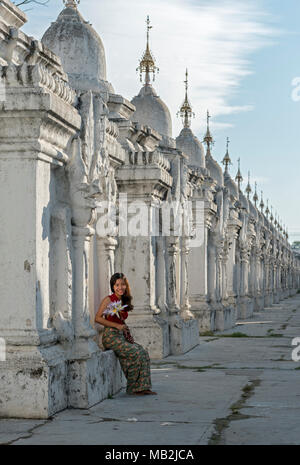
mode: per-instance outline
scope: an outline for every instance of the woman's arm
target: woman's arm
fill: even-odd
[[[120,324],[107,320],[102,316],[104,311],[107,307],[111,301],[109,295],[102,300],[102,301],[95,317],[95,322],[100,324],[106,327],[111,327],[116,328],[122,331],[125,327],[125,325]]]

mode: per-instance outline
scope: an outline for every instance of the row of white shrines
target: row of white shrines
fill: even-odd
[[[292,253],[287,234],[258,200],[255,194],[253,203],[240,189],[241,176],[234,182],[228,171],[229,155],[225,157],[225,174],[211,155],[211,138],[209,127],[205,138],[207,153],[190,128],[191,109],[187,97],[181,110],[185,125],[179,137],[173,139],[169,110],[150,85],[149,73],[156,69],[149,47],[149,22],[147,33],[147,49],[140,63],[141,72],[146,72],[145,84],[132,103],[116,93],[106,79],[105,54],[101,39],[79,12],[75,1],[65,1],[65,8],[40,41],[26,35],[20,29],[26,20],[25,14],[8,0],[1,0],[0,5],[0,72],[1,80],[0,125],[0,188],[1,210],[0,237],[1,250],[0,269],[0,337],[6,344],[5,361],[0,361],[0,417],[46,418],[67,407],[88,408],[118,391],[125,382],[114,352],[102,350],[99,341],[99,328],[95,328],[94,316],[103,297],[111,293],[108,281],[114,272],[123,272],[128,278],[133,295],[134,312],[127,321],[136,340],[148,349],[152,359],[187,352],[199,343],[199,332],[221,330],[233,327],[237,319],[250,318],[254,313],[296,293],[299,288],[300,262]],[[126,196],[128,203],[141,202],[148,207],[149,216],[159,210],[164,201],[181,205],[174,217],[181,215],[194,227],[180,234],[173,227],[167,235],[118,235],[118,226],[108,235],[96,233],[97,207],[105,200],[116,206],[121,194]],[[199,230],[202,234],[200,243],[191,245],[191,239]],[[193,205],[203,206],[198,222]],[[187,201],[193,208],[184,208]],[[158,226],[162,219],[158,214]]]

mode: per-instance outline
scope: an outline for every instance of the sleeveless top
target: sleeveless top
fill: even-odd
[[[105,315],[105,318],[109,321],[114,322],[119,324],[123,324],[123,321],[116,315]],[[115,294],[114,292],[113,294],[109,295],[111,302],[116,302],[120,300]],[[125,309],[121,311],[120,314],[122,316],[123,320],[127,319],[128,315],[128,313]]]

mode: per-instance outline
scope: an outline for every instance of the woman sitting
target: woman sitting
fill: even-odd
[[[129,311],[133,310],[131,293],[127,278],[121,273],[115,273],[110,280],[110,285],[112,294],[104,298],[101,303],[95,318],[95,322],[105,326],[102,340],[104,348],[113,350],[120,361],[121,367],[127,380],[127,387],[126,392],[131,395],[155,395],[156,393],[151,390],[150,361],[148,352],[140,345],[134,342],[128,327],[125,323]]]

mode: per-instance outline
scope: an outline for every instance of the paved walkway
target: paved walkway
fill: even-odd
[[[0,444],[98,444],[112,445],[116,444],[137,445],[254,444],[300,444],[300,362],[292,361],[292,339],[300,336],[300,294],[254,315],[251,320],[238,322],[234,329],[202,337],[198,347],[183,356],[173,356],[152,363],[152,373],[153,389],[158,392],[159,396],[135,397],[128,396],[123,392],[87,410],[66,410],[57,414],[49,421],[0,419]]]

